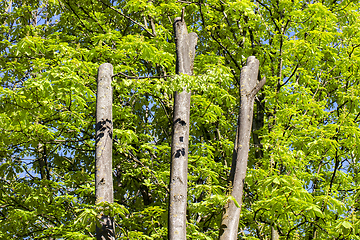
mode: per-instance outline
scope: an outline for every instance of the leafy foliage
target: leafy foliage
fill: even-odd
[[[240,97],[238,92],[240,71],[248,56],[253,55],[260,59],[260,74],[267,77],[267,84],[257,97],[245,192],[240,223],[239,239],[270,239],[271,228],[276,229],[282,239],[359,239],[360,227],[359,207],[360,107],[359,67],[360,63],[359,5],[357,1],[245,0],[222,1],[218,0],[194,1],[167,0],[139,1],[85,0],[81,1],[59,0],[7,0],[1,2],[0,73],[1,80],[0,99],[0,239],[93,239],[95,224],[103,211],[115,217],[118,239],[164,239],[167,235],[167,203],[170,161],[171,126],[173,91],[185,88],[192,91],[189,166],[188,219],[187,232],[189,239],[215,239],[218,235],[222,206],[229,200],[227,183],[232,155]],[[96,79],[98,66],[106,61],[114,65],[114,144],[113,153],[115,204],[94,205],[94,136]],[[195,77],[173,76],[175,71],[175,50],[172,22],[186,5],[185,20],[189,29],[199,35],[195,64]]]

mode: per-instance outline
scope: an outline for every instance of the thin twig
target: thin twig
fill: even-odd
[[[116,74],[111,77],[113,78],[121,75],[122,76],[128,79],[143,79],[156,78],[160,79],[158,78],[163,78],[174,77],[174,75],[157,76],[155,76],[142,77],[134,76],[130,76],[124,73],[120,72]]]
[[[204,112],[201,117],[202,119],[204,117],[207,111],[212,103],[214,98],[212,98],[211,102],[209,104],[206,108]]]
[[[145,26],[131,18],[115,8],[107,4],[100,0],[100,2],[104,4],[104,5],[118,13],[122,16],[128,19],[145,30],[150,36],[155,37],[155,35],[148,30],[147,29]]]
[[[182,10],[181,22],[185,22],[184,21],[185,7],[183,7]]]

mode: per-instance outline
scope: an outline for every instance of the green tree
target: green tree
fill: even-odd
[[[280,239],[359,239],[359,167],[360,111],[359,106],[360,27],[359,1],[239,0],[201,0],[197,1],[165,0],[136,1],[90,0],[77,1],[63,0],[2,0],[0,4],[1,37],[0,44],[1,86],[0,99],[0,239],[94,239],[95,223],[102,213],[114,217],[117,239],[167,239],[167,203],[169,194],[170,154],[173,93],[186,83],[191,94],[188,184],[187,239],[216,239],[219,234],[222,208],[230,198],[228,185],[240,100],[239,85],[240,71],[249,55],[260,60],[260,77],[266,76],[267,82],[255,99],[254,120],[239,228],[239,239],[271,239],[272,232],[277,232]],[[95,204],[95,113],[97,68],[106,61],[114,65],[113,90],[113,134],[114,204]],[[185,21],[189,31],[198,35],[193,76],[175,76],[175,45],[172,24],[175,17],[181,16],[181,7],[185,7]]]

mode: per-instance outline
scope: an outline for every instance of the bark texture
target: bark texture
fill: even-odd
[[[176,62],[176,73],[179,74],[181,73],[189,75],[193,75],[193,67],[195,55],[195,49],[197,42],[198,37],[196,33],[192,32],[193,33],[188,33],[187,29],[186,24],[181,17],[177,17],[174,21],[175,42],[176,44],[176,53],[177,57]]]
[[[171,160],[170,185],[169,210],[168,237],[169,240],[186,240],[186,218],[187,196],[187,176],[189,131],[190,113],[190,101],[191,93],[185,90],[181,93],[175,92],[174,102],[173,125],[173,130],[171,150],[172,155]],[[185,22],[180,18],[176,18],[174,22],[174,27],[177,57],[176,66],[176,73],[179,74],[181,73],[191,75],[193,74],[193,65],[195,54],[195,48],[197,40],[196,32],[188,34]]]
[[[279,239],[279,235],[276,229],[272,226],[271,229],[271,240],[278,240]]]
[[[241,69],[240,87],[241,101],[238,122],[238,127],[234,147],[233,159],[230,176],[231,194],[241,206],[242,202],[243,190],[246,175],[251,128],[252,129],[253,108],[255,96],[265,83],[265,77],[259,83],[257,80],[259,68],[259,61],[254,56],[250,56],[247,60],[247,64]],[[238,208],[233,201],[229,201],[225,206],[220,229],[220,240],[237,240],[239,220],[241,208]]]
[[[97,86],[96,117],[96,146],[95,159],[96,157],[95,166],[95,185],[96,203],[105,202],[113,203],[113,190],[112,167],[112,136],[113,132],[112,113],[112,90],[111,83],[113,72],[113,67],[110,63],[105,63],[100,66],[98,71]],[[114,225],[113,220],[108,216],[102,215],[101,221],[101,227],[98,227],[96,235],[98,240],[102,240],[115,239],[114,232]]]

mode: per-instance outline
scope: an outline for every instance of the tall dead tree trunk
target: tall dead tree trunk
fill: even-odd
[[[241,71],[240,88],[241,100],[238,124],[237,134],[234,146],[234,151],[230,177],[231,190],[231,194],[241,206],[242,202],[243,190],[247,167],[248,156],[251,128],[252,128],[253,108],[255,96],[265,83],[266,81],[264,77],[259,83],[257,80],[259,68],[259,62],[253,55],[247,59],[247,64],[243,67]],[[230,201],[225,205],[220,228],[220,240],[236,240],[238,232],[239,219],[241,208],[238,208],[233,201]]]
[[[173,130],[171,152],[170,192],[169,205],[169,209],[168,240],[186,240],[186,217],[187,195],[187,179],[188,151],[190,112],[190,102],[191,92],[187,92],[187,89],[184,88],[182,93],[175,92],[174,102],[173,125]],[[183,17],[174,19],[174,27],[177,59],[176,64],[176,73],[179,74],[181,73],[191,75],[193,74],[193,65],[195,54],[195,48],[197,40],[197,33],[188,33]]]
[[[96,203],[104,202],[113,203],[113,190],[112,167],[112,136],[113,132],[112,113],[112,90],[111,83],[113,72],[113,66],[108,63],[104,63],[98,68],[97,89],[96,112],[96,146],[95,159],[96,157],[95,166],[95,185]],[[103,214],[100,221],[101,226],[97,228],[96,235],[98,240],[115,240],[115,236],[113,219]]]

